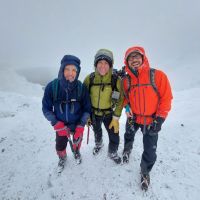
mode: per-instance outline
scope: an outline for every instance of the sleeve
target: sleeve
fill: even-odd
[[[121,116],[122,108],[123,110],[123,105],[124,97],[122,87],[122,83],[120,78],[118,78],[117,81],[117,85],[116,85],[118,90],[120,94],[119,100],[117,101],[115,111],[114,109],[114,113],[113,115],[117,117],[120,117]]]
[[[42,110],[44,115],[47,120],[51,122],[52,125],[55,125],[56,124],[58,120],[57,120],[56,116],[53,111],[53,97],[52,82],[50,82],[46,87],[44,93],[44,95],[42,101]]]
[[[83,90],[82,94],[83,94],[81,99],[82,99],[81,103],[82,101],[83,114],[82,114],[80,122],[81,126],[85,126],[85,123],[86,125],[88,119],[89,119],[91,112],[91,102],[88,90],[85,84],[83,84]]]
[[[168,114],[168,113],[171,109],[171,104],[173,97],[171,89],[170,83],[166,75],[161,71],[157,70],[156,72],[155,79],[156,84],[158,88],[159,97],[159,101],[158,108],[156,114],[156,116],[163,117],[161,118],[166,118]]]

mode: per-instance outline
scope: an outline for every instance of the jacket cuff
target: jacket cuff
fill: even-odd
[[[130,112],[130,106],[127,104],[125,107],[125,112]]]
[[[51,125],[53,126],[59,121],[57,120],[53,120],[52,122],[51,120]]]
[[[84,127],[88,120],[90,116],[90,114],[86,112],[82,115],[80,122],[80,125]]]
[[[165,118],[158,116],[156,117],[156,121],[160,123],[161,124],[163,124],[165,120]]]
[[[119,120],[120,117],[114,116],[114,114],[112,118],[115,120]]]

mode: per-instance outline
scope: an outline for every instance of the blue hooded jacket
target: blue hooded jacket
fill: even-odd
[[[61,61],[60,69],[58,75],[58,79],[50,82],[47,85],[45,89],[43,98],[42,103],[42,109],[43,113],[47,120],[51,122],[52,125],[55,125],[59,121],[64,122],[73,132],[78,124],[84,127],[90,115],[91,111],[91,106],[90,97],[86,86],[79,81],[78,79],[80,72],[80,59],[72,55],[65,55]],[[77,74],[75,80],[72,82],[67,81],[64,76],[64,72],[65,66],[70,64],[76,65],[77,70]],[[54,98],[55,92],[53,90],[55,82],[54,81],[57,81],[58,86],[56,102]]]

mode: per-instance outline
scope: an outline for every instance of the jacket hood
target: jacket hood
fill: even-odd
[[[139,67],[138,68],[138,72],[140,73],[143,69],[150,68],[150,66],[148,60],[146,56],[145,51],[143,47],[135,46],[134,47],[130,47],[129,50],[128,48],[125,54],[124,61],[125,67],[125,71],[130,75],[134,74],[133,73],[128,65],[127,59],[130,54],[134,52],[139,52],[142,56],[143,54],[143,62],[141,66]]]
[[[80,65],[81,62],[79,58],[75,56],[71,55],[66,55],[62,58],[61,63],[60,69],[58,74],[58,78],[60,81],[63,88],[71,90],[77,85],[77,81],[80,73],[81,68]],[[64,76],[64,70],[66,66],[67,65],[74,65],[77,69],[77,74],[74,81],[72,82],[67,81]]]
[[[79,58],[75,56],[71,55],[66,55],[62,58],[61,63],[60,69],[58,75],[58,79],[60,79],[61,80],[64,76],[64,70],[66,65],[74,65],[77,69],[77,75],[75,79],[78,79],[80,72],[81,69],[80,64],[81,62]]]
[[[100,51],[99,49],[95,55],[94,64],[95,68],[96,67],[98,62],[101,60],[106,60],[109,64],[109,65],[112,69],[114,61],[114,60],[112,51],[111,51],[107,49],[100,49]]]

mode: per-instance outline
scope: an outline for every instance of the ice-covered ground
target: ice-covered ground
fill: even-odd
[[[84,141],[81,149],[83,160],[81,165],[76,164],[69,147],[67,149],[68,155],[67,166],[60,177],[56,177],[54,173],[58,160],[55,151],[55,134],[52,128],[48,122],[43,116],[41,109],[42,90],[41,86],[27,82],[26,79],[16,74],[12,70],[0,69],[0,76],[0,164],[0,199],[5,200],[11,199],[30,200],[36,199],[45,200],[54,199],[85,200],[105,200],[160,199],[195,200],[199,199],[200,157],[200,139],[199,135],[200,107],[200,87],[182,91],[174,92],[174,97],[172,110],[159,135],[159,139],[157,152],[158,158],[156,163],[151,173],[151,185],[147,193],[141,191],[140,186],[139,165],[142,152],[142,133],[138,132],[136,136],[134,145],[133,152],[130,158],[130,163],[126,165],[117,165],[107,158],[107,147],[108,141],[106,132],[104,134],[104,147],[100,155],[95,157],[91,154],[94,143],[93,133],[90,129],[90,140],[88,145],[86,144],[87,134],[87,128],[85,128]],[[123,136],[126,118],[123,112],[120,122],[120,134],[121,140],[119,149],[119,153],[122,154],[123,144]]]

